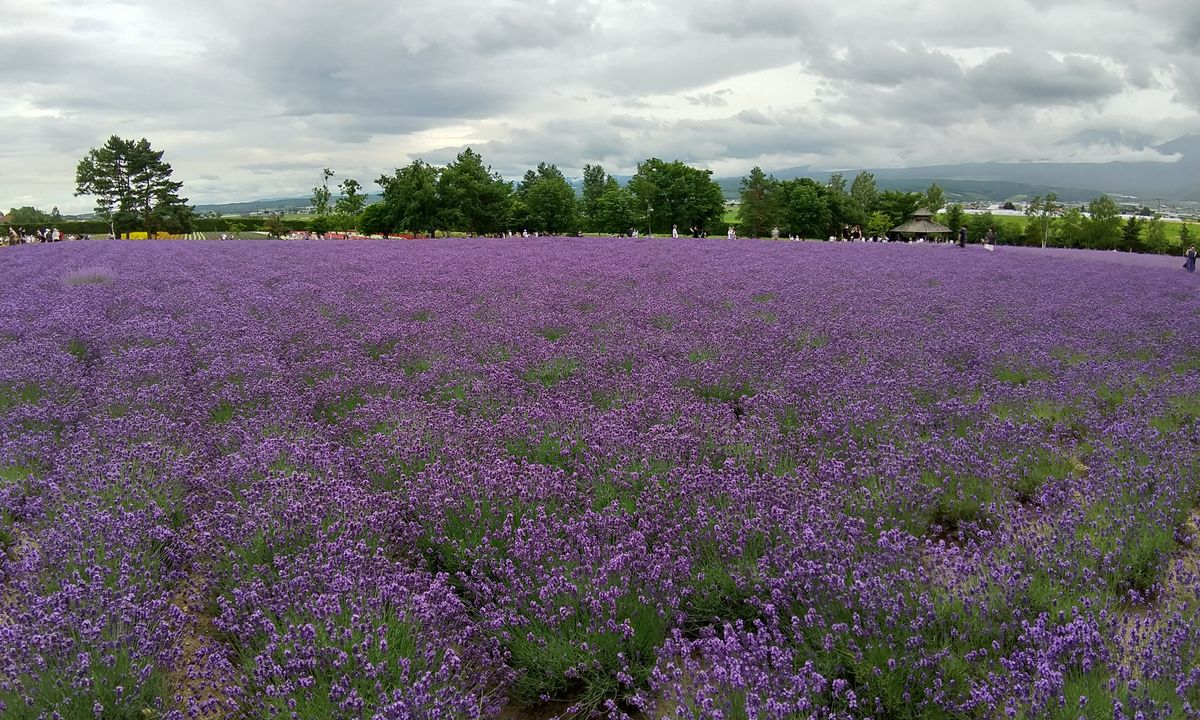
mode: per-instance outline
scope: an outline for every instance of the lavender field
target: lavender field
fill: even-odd
[[[702,241],[517,239],[420,242],[76,243],[4,249],[0,258],[0,712],[3,719],[432,718],[1200,718],[1200,452],[1200,282],[1169,258],[1117,263],[1111,254],[917,246]]]

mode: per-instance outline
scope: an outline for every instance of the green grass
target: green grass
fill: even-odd
[[[235,406],[228,401],[222,400],[210,413],[209,419],[212,424],[217,425],[225,424],[231,421],[235,414]]]
[[[77,339],[72,339],[68,342],[67,351],[78,360],[82,362],[86,359],[89,353],[89,349],[87,345],[84,341]]]
[[[926,530],[940,529],[944,533],[952,533],[963,529],[965,525],[985,523],[988,519],[989,506],[997,500],[996,488],[990,480],[973,475],[963,475],[954,473],[944,476],[927,470],[922,476],[922,483],[935,493],[932,503],[928,511]]]
[[[569,333],[569,329],[561,326],[545,326],[534,331],[542,337],[551,342],[555,342],[565,336]]]
[[[1031,382],[1049,381],[1053,377],[1048,371],[1023,364],[1000,364],[993,369],[993,376],[1000,382],[1017,385],[1026,385]]]
[[[539,384],[547,388],[552,388],[572,376],[579,367],[579,361],[573,358],[558,357],[535,365],[524,373],[523,378],[526,382]]]
[[[35,404],[43,398],[45,393],[40,386],[32,384],[19,385],[21,386],[5,385],[0,385],[0,412],[5,412],[18,406]]]
[[[1150,422],[1151,426],[1163,434],[1174,434],[1185,428],[1192,426],[1200,419],[1200,393],[1190,394],[1190,395],[1175,397],[1171,401],[1169,410],[1164,414],[1154,418]]]
[[[1020,468],[1020,474],[1012,483],[1011,487],[1018,499],[1027,502],[1037,497],[1044,485],[1051,479],[1063,480],[1078,468],[1076,462],[1068,456],[1042,449],[1034,453]]]
[[[325,401],[318,403],[314,410],[314,419],[335,425],[351,414],[357,408],[365,404],[366,400],[358,391],[352,391],[337,399]]]
[[[54,666],[38,668],[37,672],[18,674],[14,681],[0,688],[0,700],[6,707],[4,720],[35,720],[52,716],[70,720],[144,720],[160,716],[158,711],[165,707],[166,686],[164,671],[154,668],[144,682],[139,678],[140,672],[131,656],[131,650],[119,644],[113,650],[85,649],[90,659],[90,670],[84,678],[79,678],[66,668]],[[93,709],[98,702],[103,708],[103,715],[97,715]],[[79,689],[82,680],[88,684],[88,689]],[[24,697],[33,698],[32,704],[25,702]],[[116,692],[118,687],[123,689],[119,699]]]
[[[678,322],[673,317],[663,314],[659,314],[651,318],[651,325],[661,330],[672,330]]]

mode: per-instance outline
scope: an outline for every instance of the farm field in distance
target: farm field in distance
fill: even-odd
[[[0,249],[0,604],[0,716],[7,719],[432,718],[1193,718],[1200,705],[1200,282],[1173,257],[1011,248],[706,240],[509,238],[424,241],[75,242]]]

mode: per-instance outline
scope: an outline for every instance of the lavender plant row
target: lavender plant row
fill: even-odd
[[[1171,261],[1113,262],[1113,255],[909,246],[519,239],[400,243],[81,243],[20,248],[0,254],[0,708],[3,718],[880,718],[1192,718],[1200,716],[1197,510],[1200,500],[1200,287]]]

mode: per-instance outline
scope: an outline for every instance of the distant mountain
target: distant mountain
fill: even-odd
[[[1056,187],[1002,180],[949,179],[944,177],[881,178],[879,170],[867,170],[876,174],[876,186],[880,191],[895,190],[906,192],[923,192],[932,184],[938,184],[950,200],[962,202],[999,202],[1011,200],[1016,201],[1052,192],[1056,193],[1061,201],[1071,203],[1083,203],[1089,201],[1105,193],[1094,189]],[[791,179],[797,177],[807,177],[825,183],[833,173],[796,168],[790,168],[770,174],[780,179]],[[736,199],[739,195],[741,178],[713,178],[721,187],[727,198]],[[843,175],[849,183],[858,171],[845,171]]]
[[[1094,163],[1070,162],[971,163],[900,168],[866,169],[874,174],[880,188],[894,182],[935,180],[949,193],[954,183],[969,183],[976,191],[987,192],[992,200],[1014,199],[1003,194],[1014,189],[1020,190],[1015,194],[1042,194],[1048,189],[1058,191],[1061,197],[1084,195],[1090,199],[1102,193],[1147,200],[1200,201],[1200,135],[1188,135],[1151,148],[1143,148],[1141,155],[1152,155],[1153,160]],[[843,173],[849,180],[857,170],[848,170]],[[1030,186],[1028,190],[1013,188],[1012,184]],[[1003,183],[991,188],[979,183]],[[793,169],[776,174],[782,178],[784,173],[802,169]]]
[[[294,213],[303,211],[310,208],[312,200],[310,196],[300,198],[279,198],[263,199],[240,202],[219,204],[201,204],[195,206],[195,211],[200,214],[215,213],[222,215],[247,215],[257,213]],[[376,202],[382,196],[378,194],[368,194],[367,205]],[[335,195],[330,201],[337,201]]]

